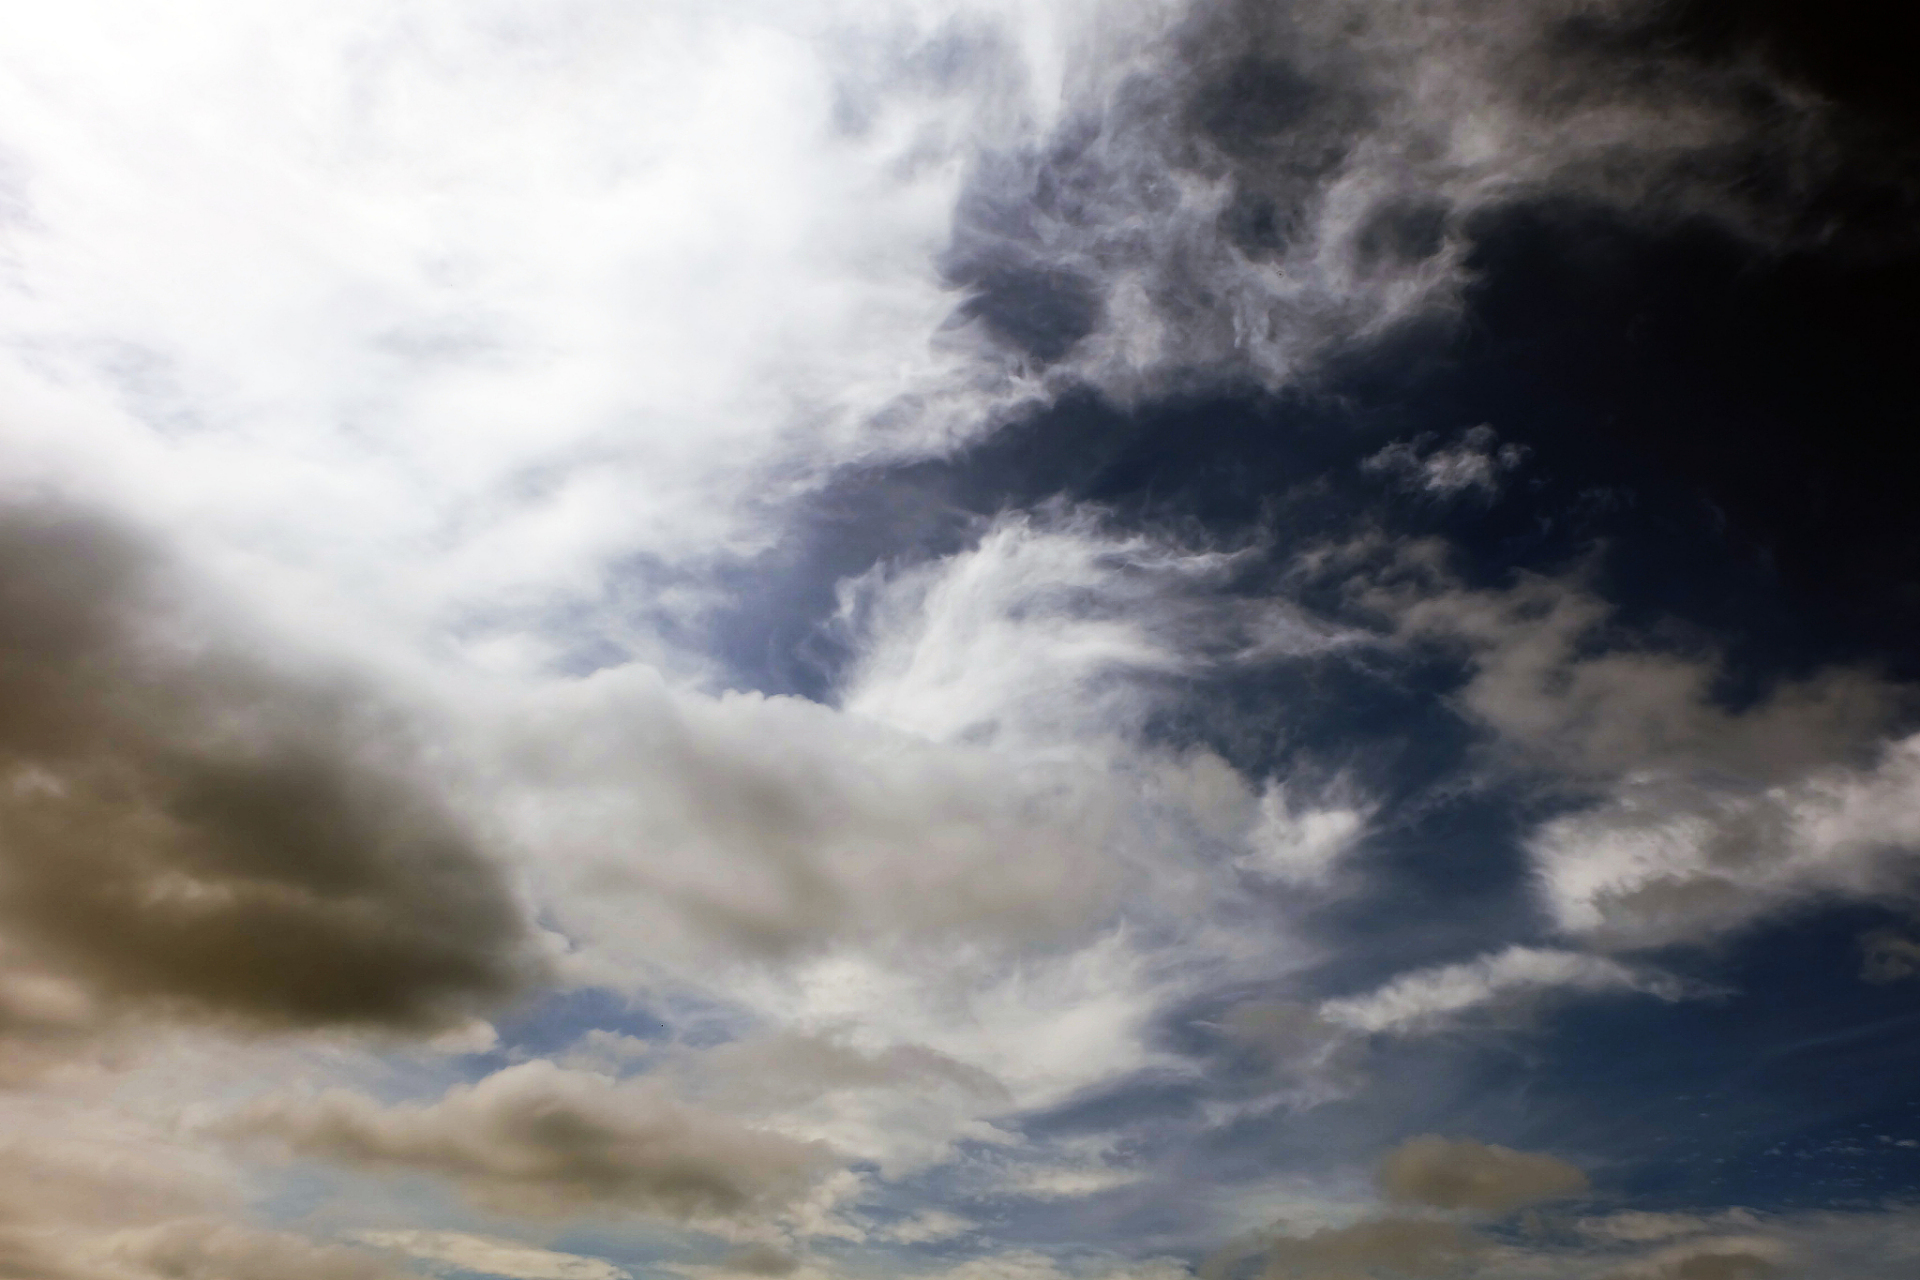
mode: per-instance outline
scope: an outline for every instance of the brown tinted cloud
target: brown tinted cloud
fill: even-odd
[[[1588,1189],[1588,1180],[1579,1168],[1552,1156],[1522,1152],[1469,1139],[1452,1139],[1428,1135],[1411,1139],[1388,1153],[1377,1170],[1381,1189],[1392,1199],[1446,1209],[1503,1213],[1533,1203],[1579,1195]]]
[[[275,1026],[355,1025],[429,1029],[514,991],[529,974],[524,920],[503,876],[423,782],[401,718],[339,681],[285,673],[223,636],[171,581],[166,563],[125,532],[77,512],[39,504],[0,512],[0,1028],[25,1041],[82,1027],[102,1011],[140,1007]]]
[[[623,1082],[538,1060],[502,1070],[472,1086],[458,1086],[432,1105],[385,1106],[363,1095],[336,1090],[309,1097],[260,1098],[218,1125],[226,1136],[274,1140],[293,1154],[343,1162],[376,1171],[425,1173],[446,1177],[463,1187],[478,1203],[505,1213],[567,1214],[599,1209],[681,1220],[743,1217],[775,1211],[797,1199],[828,1166],[832,1155],[822,1144],[795,1140],[680,1101],[654,1081]]]

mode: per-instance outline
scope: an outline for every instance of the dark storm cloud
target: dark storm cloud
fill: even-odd
[[[435,1027],[513,992],[532,973],[523,918],[501,872],[426,784],[406,723],[346,681],[291,675],[219,632],[220,622],[190,605],[162,559],[114,525],[54,505],[19,505],[0,513],[0,927],[13,982],[66,984],[69,1020],[84,1021],[89,1004],[143,1003],[262,1024]]]

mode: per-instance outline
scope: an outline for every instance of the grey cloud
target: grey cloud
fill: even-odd
[[[461,1232],[425,1230],[360,1231],[355,1238],[370,1245],[460,1270],[516,1280],[630,1280],[630,1273],[602,1259],[540,1248],[513,1241]]]
[[[98,1245],[95,1251],[124,1274],[161,1280],[407,1280],[418,1273],[400,1270],[371,1252],[349,1246],[317,1243],[295,1234],[215,1222],[185,1221],[117,1234]]]
[[[867,1053],[842,1039],[827,1035],[787,1031],[760,1038],[733,1041],[683,1058],[675,1064],[690,1088],[717,1094],[742,1104],[793,1103],[810,1100],[825,1091],[909,1088],[920,1094],[945,1089],[991,1102],[1009,1102],[1004,1086],[988,1073],[924,1046],[898,1044]]]
[[[1345,1029],[1327,1021],[1314,1009],[1301,1003],[1245,1003],[1232,1009],[1223,1021],[1223,1029],[1236,1040],[1256,1046],[1284,1060],[1322,1058],[1346,1041]]]
[[[125,531],[72,511],[41,505],[0,511],[0,816],[0,928],[40,972],[8,979],[10,1023],[21,1023],[20,983],[65,984],[66,1000],[39,1001],[38,1016],[83,1020],[88,1003],[157,1007],[276,1025],[352,1024],[423,1028],[451,1023],[516,990],[533,973],[522,916],[501,872],[434,793],[404,719],[346,681],[280,671],[190,593],[166,562]]]
[[[735,696],[717,700],[675,693],[647,672],[604,672],[551,700],[512,747],[524,760],[501,783],[520,797],[524,840],[550,853],[542,874],[568,878],[552,894],[570,929],[609,948],[638,948],[650,962],[683,965],[791,960],[839,945],[910,945],[964,933],[980,944],[1071,936],[1097,918],[1115,890],[1115,869],[1105,856],[1117,800],[1110,785],[1086,768],[1056,763],[1021,772],[985,749],[945,746],[801,700]]]
[[[968,264],[955,273],[956,282],[968,287],[972,296],[960,311],[963,317],[980,319],[991,332],[1043,363],[1057,362],[1099,325],[1102,303],[1095,282],[1080,273],[1046,266],[986,262]]]
[[[1454,697],[1461,712],[1492,731],[1491,758],[1587,804],[1536,829],[1527,839],[1545,904],[1561,928],[1609,946],[1660,945],[1732,928],[1812,895],[1866,896],[1895,891],[1911,880],[1920,843],[1920,808],[1913,799],[1920,772],[1920,739],[1885,736],[1914,705],[1914,691],[1861,670],[1838,668],[1780,682],[1742,708],[1722,706],[1713,693],[1722,668],[1710,648],[1656,647],[1615,627],[1609,606],[1574,579],[1523,575],[1508,589],[1467,590],[1447,575],[1439,548],[1422,544],[1389,549],[1390,567],[1365,574],[1355,596],[1387,616],[1403,640],[1456,645],[1471,661],[1471,676]]]
[[[365,1096],[335,1089],[310,1097],[270,1096],[256,1100],[214,1124],[211,1131],[231,1138],[265,1140],[295,1155],[341,1162],[376,1171],[423,1173],[451,1179],[480,1204],[503,1213],[557,1215],[612,1211],[677,1220],[739,1219],[789,1208],[833,1162],[823,1144],[795,1140],[680,1101],[656,1081],[622,1082],[538,1060],[502,1070],[470,1086],[458,1086],[432,1104],[386,1106]]]
[[[1780,238],[1836,155],[1820,105],[1749,61],[1711,66],[1648,43],[1608,38],[1656,15],[1655,0],[1599,4],[1586,0],[1436,1],[1388,6],[1332,0],[1283,5],[1217,0],[1172,10],[1158,30],[1146,23],[1124,51],[1087,38],[1060,121],[1046,135],[1013,141],[989,134],[957,212],[945,271],[974,291],[962,307],[1023,360],[1064,366],[1121,393],[1180,371],[1236,368],[1276,381],[1292,377],[1327,343],[1371,334],[1406,316],[1451,305],[1464,281],[1468,225],[1481,211],[1533,197],[1575,195],[1641,218],[1708,217],[1756,239]],[[1784,176],[1765,205],[1737,175],[1758,164]]]
[[[1376,1176],[1383,1191],[1393,1199],[1445,1209],[1505,1213],[1530,1204],[1582,1195],[1590,1186],[1583,1171],[1558,1158],[1473,1141],[1427,1135],[1409,1140],[1383,1157]]]

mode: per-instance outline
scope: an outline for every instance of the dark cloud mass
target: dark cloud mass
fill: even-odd
[[[402,718],[344,682],[279,672],[219,632],[218,619],[190,607],[164,561],[116,525],[56,505],[15,505],[0,515],[0,750],[7,771],[0,834],[0,930],[12,967],[78,983],[78,1001],[112,1007],[151,1004],[263,1024],[429,1027],[461,1018],[514,991],[530,973],[524,924],[501,871],[432,791]]]

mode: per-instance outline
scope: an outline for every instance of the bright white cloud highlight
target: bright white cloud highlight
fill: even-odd
[[[517,1280],[630,1280],[630,1273],[602,1259],[544,1249],[512,1241],[451,1231],[407,1230],[360,1231],[357,1240],[411,1257],[465,1271]]]

